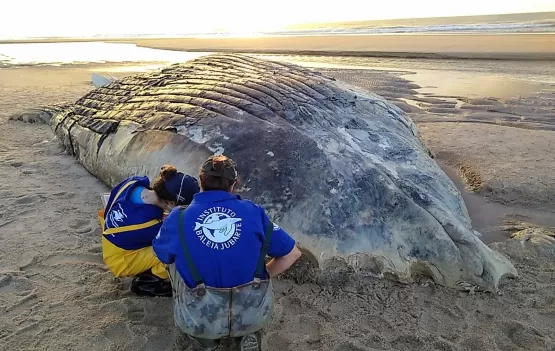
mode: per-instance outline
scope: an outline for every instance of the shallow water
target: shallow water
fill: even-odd
[[[456,169],[438,162],[439,166],[449,177],[455,184],[461,193],[471,219],[473,228],[483,235],[480,239],[486,244],[503,241],[508,239],[510,234],[500,227],[504,225],[503,220],[516,217],[520,218],[525,217],[527,221],[542,226],[555,226],[555,219],[551,212],[532,211],[524,208],[513,206],[507,206],[500,203],[487,201],[484,197],[470,191],[465,188],[464,183]]]
[[[182,51],[175,51],[154,49],[139,47],[134,44],[95,42],[64,42],[62,43],[26,43],[0,44],[0,67],[3,65],[34,65],[45,64],[56,65],[76,63],[130,62],[162,62],[173,63],[187,61],[207,54],[208,53],[198,52],[193,53]]]
[[[403,74],[402,77],[414,82],[422,87],[418,91],[422,94],[428,94],[450,96],[477,97],[475,98],[490,97],[505,98],[525,95],[534,92],[550,89],[555,89],[555,84],[535,82],[520,78],[514,75],[508,74],[503,75],[495,73],[448,71],[426,70],[418,70],[413,74]]]

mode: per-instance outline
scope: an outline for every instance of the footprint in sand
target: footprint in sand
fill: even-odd
[[[135,305],[135,308],[129,308],[130,318],[137,318],[141,318],[141,323],[150,327],[168,328],[173,326],[173,319],[168,317],[168,313],[171,313],[172,309],[172,299],[156,299],[154,300],[134,300],[142,303]]]
[[[34,169],[26,169],[21,171],[21,173],[24,175],[29,175],[33,174],[38,173],[38,170]]]
[[[69,226],[72,230],[74,232],[79,234],[83,234],[91,232],[93,229],[91,225],[91,220],[85,219],[78,219],[70,224]]]
[[[290,346],[291,342],[283,336],[282,336],[280,332],[270,332],[262,337],[262,349],[270,351],[292,351]]]
[[[103,269],[104,265],[101,256],[89,253],[62,252],[58,253],[53,253],[48,255],[38,262],[42,265],[51,266],[55,266],[75,264],[79,265],[88,264],[99,264]]]
[[[3,308],[3,312],[7,313],[19,308],[26,310],[28,310],[29,306],[27,306],[29,302],[35,300],[37,296],[36,293],[37,289],[36,284],[25,276],[21,276],[9,274],[0,275],[0,304]]]
[[[25,252],[19,256],[18,260],[17,261],[17,265],[20,270],[23,270],[30,265],[33,264],[38,254],[38,252],[34,251],[28,251],[30,252]]]
[[[19,197],[18,197],[15,202],[17,204],[32,204],[37,202],[41,200],[40,196],[36,195],[23,195]]]
[[[126,347],[129,341],[134,338],[134,333],[131,331],[129,322],[116,322],[118,323],[113,323],[109,326],[105,328],[104,333],[103,331],[102,336],[109,340],[113,342],[114,350],[127,349]]]
[[[75,236],[69,236],[66,234],[65,236],[61,236],[57,239],[57,243],[61,248],[76,249],[79,247],[79,239]]]
[[[410,334],[407,334],[396,337],[392,342],[392,345],[395,350],[404,351],[423,350],[425,345],[423,341],[418,336]]]
[[[300,341],[301,341],[310,345],[317,344],[321,343],[321,332],[322,326],[321,322],[318,318],[311,316],[304,315],[300,315],[295,318],[295,325],[297,323],[296,332],[300,334]]]
[[[164,333],[160,333],[152,335],[147,335],[146,337],[147,339],[143,346],[143,350],[147,351],[162,350],[169,350],[171,346],[174,341]]]
[[[502,322],[502,329],[506,337],[516,346],[531,350],[536,350],[545,349],[549,343],[546,339],[544,335],[540,332],[532,327],[524,324],[518,321],[512,320],[513,321]]]
[[[9,285],[12,281],[12,276],[9,274],[4,274],[0,275],[0,289],[5,286]]]
[[[102,253],[102,249],[101,245],[98,245],[94,246],[88,249],[88,252],[95,253]]]
[[[337,345],[332,349],[335,351],[364,351],[377,350],[375,349],[370,349],[361,345],[359,345],[354,342],[348,341],[350,342],[342,342]]]
[[[471,335],[463,340],[460,344],[464,350],[491,350],[496,349],[491,343],[489,339],[487,337]]]
[[[64,199],[71,198],[75,197],[76,193],[72,192],[68,192],[62,191],[63,192],[58,192],[51,194],[52,196],[60,198],[66,198]]]
[[[145,317],[145,309],[139,306],[135,306],[134,308],[129,308],[127,312],[127,315],[130,321],[142,322]],[[152,318],[150,319],[154,321],[158,319],[159,318]],[[151,322],[146,324],[151,325]]]

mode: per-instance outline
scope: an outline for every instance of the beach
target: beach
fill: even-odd
[[[515,34],[474,37],[458,40],[448,36],[385,36],[377,38],[281,38],[227,41],[212,39],[121,39],[111,43],[133,43],[143,47],[198,51],[255,51],[272,58],[313,66],[325,74],[382,95],[405,111],[416,122],[420,135],[440,165],[460,188],[475,228],[490,246],[508,255],[520,274],[517,279],[502,280],[500,294],[454,291],[425,280],[408,286],[377,278],[359,279],[346,270],[333,279],[334,284],[320,285],[295,272],[275,282],[277,300],[275,314],[264,331],[263,346],[265,351],[353,350],[555,350],[555,247],[543,236],[509,239],[511,233],[524,228],[522,222],[555,227],[555,103],[555,82],[552,78],[555,43],[553,35]],[[9,117],[29,107],[74,101],[92,89],[91,73],[122,77],[162,65],[153,58],[147,62],[122,62],[45,65],[39,64],[4,65],[0,70],[0,190],[3,200],[0,205],[0,350],[193,350],[173,324],[171,299],[137,297],[129,292],[130,279],[117,279],[103,266],[97,212],[102,206],[100,194],[110,190],[88,172],[59,146],[48,126],[11,121]],[[345,52],[395,52],[395,58],[333,56]],[[328,58],[302,56],[308,50]],[[503,60],[477,60],[486,57]]]
[[[83,39],[67,38],[18,40],[19,43],[83,42],[98,41],[117,43],[131,43],[143,47],[159,49],[195,52],[207,52],[211,51],[253,53],[340,56],[423,58],[495,59],[500,60],[555,60],[555,35],[551,33],[515,33],[499,34],[477,33],[420,33],[407,35],[311,35],[259,37],[163,38],[135,38]],[[14,42],[0,40],[0,44]]]
[[[527,34],[426,34],[398,35],[369,35],[270,37],[256,38],[215,38],[146,39],[137,39],[130,41],[122,39],[121,42],[129,42],[146,47],[170,50],[207,51],[228,51],[252,53],[338,55],[384,57],[429,58],[459,58],[474,59],[478,58],[493,59],[518,59],[555,60],[555,34]]]

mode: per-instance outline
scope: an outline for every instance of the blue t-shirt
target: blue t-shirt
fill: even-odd
[[[149,183],[148,177],[134,176],[124,180],[113,188],[106,207],[106,211],[104,216],[105,224],[103,230],[104,237],[113,244],[118,247],[127,250],[135,250],[151,246],[152,241],[159,231],[162,225],[163,209],[151,204],[137,203],[131,200],[136,189],[148,187]],[[130,226],[134,226],[132,230],[128,230]]]
[[[229,288],[244,284],[253,280],[262,244],[264,240],[266,226],[273,225],[273,233],[267,254],[271,257],[281,257],[287,255],[294,248],[295,240],[285,231],[270,221],[263,208],[250,201],[241,199],[238,195],[223,191],[206,191],[195,194],[192,202],[184,213],[183,227],[186,242],[197,270],[207,286],[222,288]],[[179,273],[189,287],[194,287],[194,281],[186,263],[178,229],[179,207],[175,207],[164,221],[159,233],[153,241],[154,252],[162,262],[168,264],[175,263]]]

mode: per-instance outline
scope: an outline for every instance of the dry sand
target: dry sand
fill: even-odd
[[[67,66],[63,67],[32,67],[0,69],[0,191],[3,200],[0,207],[0,350],[191,350],[172,324],[171,299],[136,297],[128,292],[129,279],[115,279],[102,263],[96,211],[101,207],[99,193],[109,190],[60,149],[47,126],[26,124],[7,120],[9,115],[29,106],[74,100],[93,87],[89,84],[91,71],[107,69],[113,66]],[[297,274],[296,279],[276,281],[277,301],[275,315],[265,332],[263,343],[265,350],[285,351],[332,350],[341,351],[378,350],[555,350],[555,249],[548,244],[538,245],[535,239],[526,241],[510,240],[492,245],[510,256],[520,274],[519,279],[502,282],[500,295],[481,293],[471,294],[449,290],[426,281],[406,286],[379,279],[356,279],[338,266],[336,275],[327,277],[331,284],[320,285]],[[435,97],[416,98],[411,83],[388,73],[329,70],[330,74],[382,93],[410,112],[417,122],[423,138],[442,163],[449,162],[455,171],[461,166],[471,186],[478,187],[492,198],[521,206],[509,208],[524,218],[521,210],[538,220],[554,209],[555,164],[548,145],[553,145],[554,133],[547,128],[552,123],[541,116],[554,111],[549,95],[534,100],[551,102],[529,115],[537,116],[526,129],[483,123],[490,105],[496,105],[499,121],[506,121],[505,114],[524,105],[523,101],[507,102],[450,100],[446,103]],[[433,118],[467,118],[471,123],[438,122]],[[476,195],[477,206],[488,206],[481,196]],[[494,216],[501,216],[508,207],[504,207]]]

